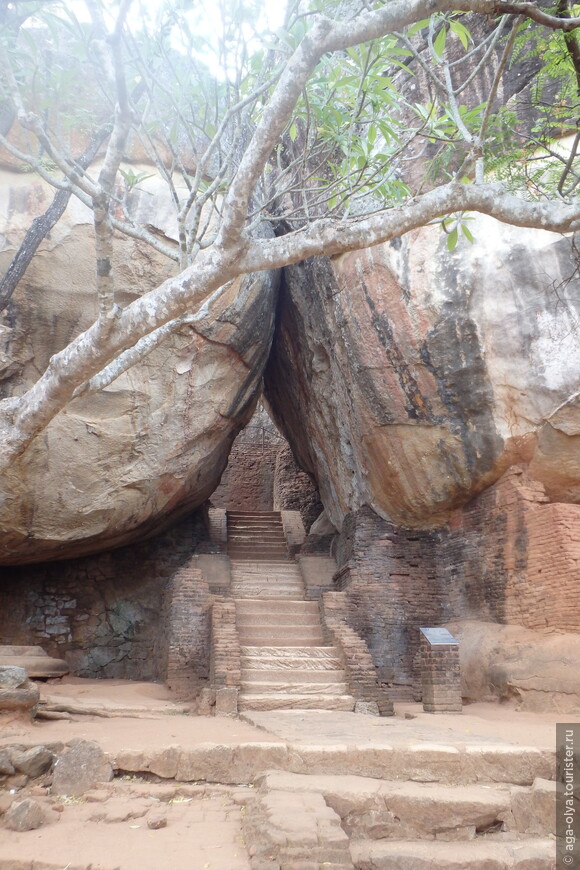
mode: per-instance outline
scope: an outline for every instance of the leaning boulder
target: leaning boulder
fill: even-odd
[[[234,438],[251,417],[261,387],[262,375],[272,339],[276,301],[277,274],[264,272],[227,283],[221,297],[193,324],[184,324],[149,354],[99,392],[74,398],[0,478],[0,565],[71,558],[120,546],[153,534],[204,502],[218,485]],[[0,379],[5,397],[18,395],[34,384],[53,356],[96,320],[97,308],[92,212],[73,200],[31,264],[4,312],[0,314]],[[0,273],[8,267],[33,219],[46,210],[55,192],[33,176],[0,171]],[[141,243],[121,236],[115,243],[114,273],[119,279],[118,303],[124,307],[175,275],[177,265]],[[171,244],[177,231],[166,187],[158,178],[144,182],[139,205],[140,219],[166,236]]]
[[[346,514],[368,504],[380,517],[406,527],[431,527],[446,523],[452,511],[497,480],[509,465],[525,463],[553,501],[580,502],[580,398],[578,393],[580,286],[571,240],[553,233],[508,227],[483,216],[471,224],[477,243],[470,246],[464,238],[450,254],[440,229],[429,226],[383,245],[333,258],[314,258],[286,269],[274,344],[265,379],[268,401],[302,468],[314,476],[331,523],[340,530]]]

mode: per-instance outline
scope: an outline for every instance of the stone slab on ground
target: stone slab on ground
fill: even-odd
[[[452,843],[382,841],[351,843],[351,852],[356,870],[440,870],[553,870],[556,866],[555,841],[550,839],[539,839],[515,842],[493,843],[478,839],[470,842]]]
[[[337,870],[353,870],[347,834],[342,830],[339,817],[325,802],[320,794],[303,792],[290,793],[265,788],[259,791],[254,800],[247,804],[243,824],[243,829],[253,870],[261,870],[281,868],[311,870],[316,870],[320,867],[331,867]]]
[[[15,666],[24,668],[30,678],[53,678],[63,676],[69,672],[68,664],[64,660],[51,657],[39,646],[0,645],[0,666]]]
[[[511,810],[511,792],[509,786],[446,786],[416,782],[384,781],[357,776],[298,775],[272,771],[261,778],[261,788],[291,793],[316,793],[321,795],[327,804],[340,816],[343,828],[350,837],[357,839],[472,839],[478,831],[488,829]]]

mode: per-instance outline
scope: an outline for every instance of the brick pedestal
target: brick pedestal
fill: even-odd
[[[445,628],[420,628],[420,662],[423,708],[426,712],[462,712],[459,652],[459,644]]]

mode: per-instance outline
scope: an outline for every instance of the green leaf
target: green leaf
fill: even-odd
[[[373,145],[376,140],[377,133],[377,129],[375,124],[371,124],[368,131],[368,141],[370,145]]]
[[[429,26],[430,22],[430,18],[426,18],[416,22],[408,28],[407,32],[407,36],[411,37],[420,31]]]
[[[457,244],[458,238],[458,228],[456,227],[447,235],[447,247],[449,252],[453,252]]]
[[[463,224],[462,224],[461,228],[463,234],[468,241],[472,244],[475,242],[474,237],[470,230]]]
[[[297,133],[297,128],[296,123],[292,123],[289,130],[289,135],[292,142],[296,141]]]
[[[441,59],[443,55],[445,49],[447,33],[447,28],[443,26],[435,38],[433,46],[435,54],[437,58]]]
[[[450,21],[450,27],[451,31],[459,38],[465,50],[467,50],[471,39],[471,35],[468,29],[461,23],[457,21]]]

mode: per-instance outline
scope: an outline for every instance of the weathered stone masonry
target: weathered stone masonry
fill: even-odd
[[[72,672],[80,676],[137,679],[164,679],[167,656],[166,635],[163,629],[163,615],[171,579],[190,559],[197,542],[206,534],[201,512],[196,512],[154,539],[98,555],[65,561],[0,569],[0,636],[5,644],[39,644],[52,656],[66,659]]]

